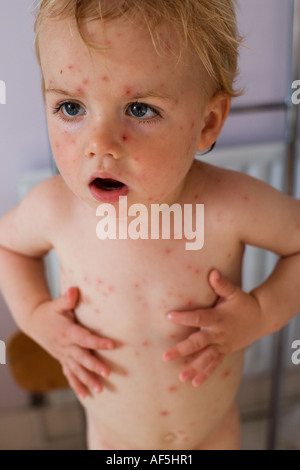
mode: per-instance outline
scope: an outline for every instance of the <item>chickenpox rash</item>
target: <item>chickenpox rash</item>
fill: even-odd
[[[178,387],[173,385],[169,387],[168,388],[168,392],[170,392],[170,393],[178,391]]]
[[[74,65],[72,64],[70,64],[66,67],[70,70],[72,70],[74,67]]]
[[[89,83],[89,82],[88,78],[84,78],[86,79],[83,79],[82,84],[84,85],[88,85]]]
[[[222,375],[222,379],[226,379],[230,374],[230,370],[228,369],[224,371]]]
[[[164,410],[160,412],[160,416],[168,416],[169,414],[169,412]]]
[[[109,82],[109,77],[107,75],[103,75],[101,79],[103,80],[101,81]]]

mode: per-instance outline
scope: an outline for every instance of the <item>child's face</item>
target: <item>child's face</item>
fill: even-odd
[[[205,121],[205,108],[208,102],[207,93],[207,78],[187,52],[178,63],[176,46],[171,37],[165,42],[166,54],[160,54],[156,52],[147,29],[119,19],[104,23],[104,28],[100,21],[90,22],[88,28],[88,38],[102,46],[106,46],[105,50],[89,49],[83,42],[75,25],[68,20],[47,21],[43,24],[39,43],[44,81],[49,134],[53,152],[59,171],[69,187],[75,194],[94,208],[101,202],[115,203],[121,195],[127,195],[129,203],[174,202],[184,189],[186,176],[192,164]]]

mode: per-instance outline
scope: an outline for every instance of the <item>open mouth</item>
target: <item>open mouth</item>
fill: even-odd
[[[104,191],[111,191],[118,190],[125,186],[122,182],[113,179],[105,178],[107,179],[99,178],[95,178],[95,180],[93,180],[91,184],[93,185],[97,188]]]
[[[90,191],[93,197],[97,200],[101,202],[113,202],[117,201],[119,197],[127,195],[128,191],[128,187],[122,182],[114,179],[108,178],[104,178],[96,177],[91,181],[89,185]]]

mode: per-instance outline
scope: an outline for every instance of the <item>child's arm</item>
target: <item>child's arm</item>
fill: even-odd
[[[237,189],[234,198],[240,201],[242,196],[246,204],[234,204],[234,200],[226,201],[231,203],[232,215],[235,219],[235,227],[241,235],[239,241],[271,250],[281,256],[272,273],[266,281],[248,294],[244,293],[238,286],[234,286],[228,279],[214,268],[209,275],[209,283],[219,298],[214,307],[186,312],[169,312],[168,318],[178,324],[200,328],[199,332],[194,333],[187,339],[165,352],[164,359],[168,361],[178,357],[198,353],[196,357],[180,376],[181,381],[193,380],[193,385],[198,385],[208,378],[227,354],[245,348],[258,339],[279,330],[300,311],[300,201],[285,196],[260,182],[244,176],[242,180],[243,188],[236,181]]]
[[[92,352],[99,349],[112,349],[114,344],[111,340],[98,337],[76,323],[73,311],[77,303],[79,293],[77,287],[70,287],[66,293],[57,299],[52,300],[49,292],[44,273],[43,256],[52,248],[47,236],[51,236],[49,220],[45,214],[41,212],[38,202],[48,202],[47,207],[51,206],[49,199],[49,187],[44,188],[48,194],[44,195],[41,187],[34,189],[20,205],[13,209],[0,220],[0,287],[11,312],[18,325],[24,332],[38,343],[62,364],[63,370],[71,386],[78,395],[85,396],[88,389],[101,392],[102,387],[99,375],[108,376],[110,371]],[[48,227],[48,233],[45,237],[44,226]]]

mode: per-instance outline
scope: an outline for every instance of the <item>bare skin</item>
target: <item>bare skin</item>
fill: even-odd
[[[299,202],[288,198],[252,178],[194,161],[195,150],[208,148],[216,139],[228,114],[229,98],[221,94],[212,94],[205,75],[187,54],[184,62],[179,64],[174,56],[158,56],[146,31],[117,20],[106,25],[105,31],[108,50],[89,53],[74,25],[65,20],[46,23],[40,41],[49,131],[53,152],[61,175],[51,178],[34,189],[21,204],[0,221],[1,262],[7,264],[6,275],[0,278],[1,285],[11,309],[22,328],[61,361],[70,384],[79,396],[87,415],[89,448],[95,449],[239,449],[239,422],[234,402],[242,371],[244,348],[259,337],[277,330],[296,313],[300,302],[296,287],[299,277]],[[141,203],[150,209],[152,203],[205,204],[205,244],[200,251],[185,250],[185,239],[177,240],[99,240],[96,236],[96,210],[100,203],[91,191],[90,180],[95,171],[125,183],[128,204]],[[248,295],[240,290],[243,250],[246,243],[269,249],[285,257],[270,281]],[[41,273],[40,259],[52,248],[56,250],[60,263],[62,297],[51,300]],[[134,114],[136,103],[146,103],[144,116]],[[88,33],[95,39],[100,25],[93,22]],[[181,318],[168,319],[168,312],[184,312]],[[14,296],[14,286],[17,281],[19,296]],[[104,198],[114,198],[112,190]],[[110,199],[116,210],[119,203]],[[282,303],[286,314],[281,315]],[[218,277],[214,268],[223,275]]]

